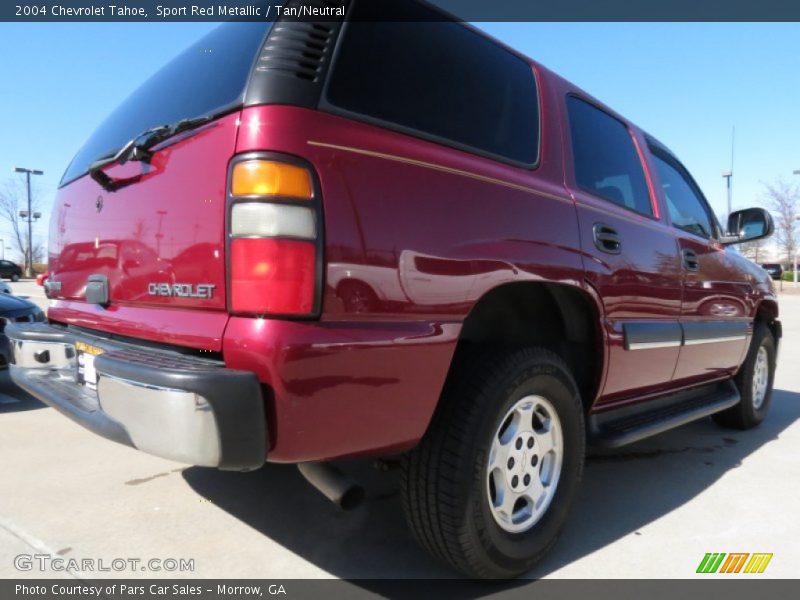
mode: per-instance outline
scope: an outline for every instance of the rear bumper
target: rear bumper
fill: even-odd
[[[127,344],[44,323],[8,324],[6,332],[10,345],[10,376],[19,386],[96,434],[154,455],[185,463],[231,470],[248,470],[260,467],[267,457],[267,428],[261,387],[254,373],[229,369],[217,362],[138,345]],[[76,342],[82,342],[104,351],[93,360],[97,378],[96,391],[77,382]]]

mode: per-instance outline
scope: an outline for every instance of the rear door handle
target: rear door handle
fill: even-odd
[[[622,242],[620,237],[616,230],[609,226],[602,223],[596,223],[593,228],[594,242],[596,247],[603,252],[611,254],[620,254],[621,250]]]
[[[688,249],[683,249],[682,254],[684,267],[689,271],[695,272],[700,270],[700,268],[698,256],[696,252],[692,250]]]

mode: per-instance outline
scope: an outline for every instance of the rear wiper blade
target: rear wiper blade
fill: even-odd
[[[200,116],[202,117],[187,118],[180,120],[172,126],[172,130],[170,135],[175,135],[182,132],[194,129],[212,120],[212,116]]]
[[[163,125],[149,129],[134,137],[115,153],[92,163],[88,169],[89,175],[107,191],[116,191],[124,182],[116,182],[102,170],[112,164],[124,164],[129,161],[139,161],[148,163],[152,157],[150,149],[165,140],[177,134],[193,129],[210,121],[210,116],[183,119],[172,125]]]
[[[139,160],[147,162],[151,159],[149,148],[170,135],[170,126],[160,126],[145,131],[132,139],[128,142],[114,154],[98,160],[91,164],[88,170],[91,177],[107,191],[114,191],[120,187],[122,182],[115,181],[102,170],[112,164],[124,164],[130,160]]]

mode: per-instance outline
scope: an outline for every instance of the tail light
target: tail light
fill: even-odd
[[[228,222],[230,274],[229,300],[231,312],[267,316],[312,316],[318,313],[321,278],[321,234],[320,203],[314,177],[310,168],[294,159],[269,155],[245,155],[231,165],[229,181],[229,218]]]

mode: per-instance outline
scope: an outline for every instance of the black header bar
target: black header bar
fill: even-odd
[[[672,0],[665,2],[639,0],[432,0],[433,3],[465,22],[551,22],[560,21],[639,22],[643,21],[682,22],[800,21],[800,2],[786,0]],[[49,0],[37,1],[13,0],[0,3],[0,22],[175,22],[240,20],[245,21],[273,20],[278,16],[303,20],[340,20],[342,10],[335,2],[323,3],[313,0],[300,0],[288,11],[281,0],[134,0]],[[379,3],[388,0],[372,0]]]

